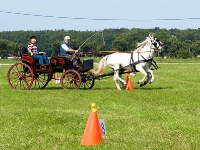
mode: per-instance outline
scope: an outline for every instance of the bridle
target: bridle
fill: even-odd
[[[155,50],[158,51],[160,46],[162,46],[162,42],[157,38],[153,39],[155,40],[151,40],[151,45],[153,45],[155,47],[150,49],[152,49],[155,51]],[[150,51],[151,51],[152,50],[150,50]]]

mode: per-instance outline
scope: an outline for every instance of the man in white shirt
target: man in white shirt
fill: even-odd
[[[62,56],[66,57],[71,61],[73,62],[74,67],[77,67],[74,69],[80,68],[82,67],[82,63],[79,57],[78,57],[74,54],[78,53],[78,50],[75,50],[71,48],[70,43],[70,38],[69,36],[65,36],[63,42],[61,43],[60,50],[60,54],[61,58]]]

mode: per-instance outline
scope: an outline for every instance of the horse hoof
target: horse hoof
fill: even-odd
[[[139,80],[137,83],[138,84],[140,84]]]
[[[144,85],[148,84],[147,83],[147,81],[144,81]]]
[[[140,87],[144,86],[144,84],[140,84]]]

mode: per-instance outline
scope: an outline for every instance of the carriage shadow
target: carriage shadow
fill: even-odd
[[[134,87],[134,90],[160,90],[173,89],[173,87]],[[95,88],[95,87],[91,89],[78,89],[81,90],[117,90],[118,91],[116,87],[112,87],[100,88]],[[123,89],[120,91],[124,91],[127,89]]]
[[[134,87],[134,90],[161,90],[172,89],[174,88],[170,86],[166,87],[161,87],[161,86],[159,87]],[[86,88],[72,89],[65,89],[68,90],[75,90],[79,91],[77,90],[82,90],[86,91],[90,90],[94,91],[95,90],[116,90],[118,91],[116,87],[108,87],[104,88],[94,87],[91,89]],[[44,89],[42,89],[34,88],[30,90],[63,90],[63,88],[61,87],[47,87]],[[121,91],[126,91],[126,89],[122,89]]]

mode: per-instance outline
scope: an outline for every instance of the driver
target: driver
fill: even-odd
[[[73,62],[73,67],[74,65],[75,69],[82,68],[82,63],[79,57],[74,54],[79,52],[77,51],[79,50],[75,50],[71,48],[70,43],[70,38],[69,36],[65,36],[63,42],[61,43],[60,50],[60,56],[63,56],[67,58],[71,61]]]

